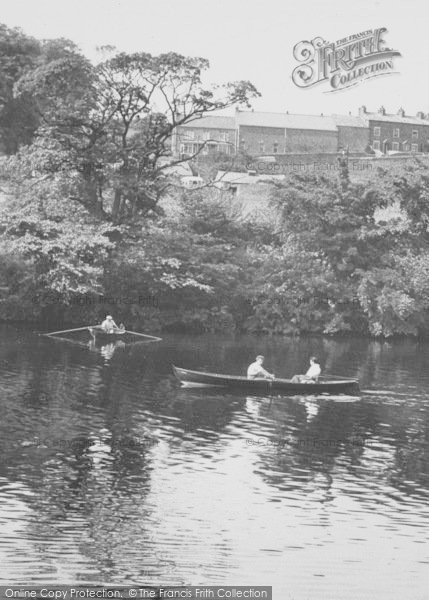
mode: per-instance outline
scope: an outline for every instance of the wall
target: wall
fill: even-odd
[[[338,126],[338,148],[348,148],[350,152],[364,152],[369,143],[369,128],[346,126]]]
[[[299,129],[287,129],[286,134],[286,152],[336,152],[338,148],[338,132],[334,131],[299,130]]]
[[[274,153],[274,144],[278,143],[278,153],[285,153],[285,128],[275,128],[248,126],[240,125],[239,130],[239,148],[247,153],[251,155],[272,154]],[[261,151],[261,141],[264,147]],[[243,140],[245,145],[243,146]]]

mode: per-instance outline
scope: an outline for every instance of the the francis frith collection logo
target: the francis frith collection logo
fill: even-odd
[[[322,37],[317,37],[310,41],[301,41],[294,46],[293,53],[294,57],[300,64],[293,70],[292,77],[293,81],[298,87],[307,88],[323,82],[328,83],[330,87],[329,92],[339,91],[357,84],[369,78],[395,73],[393,61],[395,57],[401,57],[400,52],[387,47],[382,36],[386,33],[387,28],[377,28],[352,35],[334,42],[327,42]]]

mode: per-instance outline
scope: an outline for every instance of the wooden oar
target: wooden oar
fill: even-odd
[[[162,339],[162,338],[141,333],[128,330],[126,330],[126,334],[127,333],[138,336],[148,338],[152,338],[150,339],[161,341]]]
[[[72,340],[67,338],[59,337],[59,336],[54,339],[57,341],[64,341],[71,344],[78,345],[81,347],[87,347],[87,343],[80,342],[75,340]],[[48,334],[44,334],[42,335],[46,335]]]
[[[87,330],[94,329],[101,329],[101,325],[88,325],[88,326],[76,328],[57,331],[47,333],[42,335],[50,336]],[[118,332],[122,332],[146,338],[149,338],[153,340],[160,341],[162,340],[162,338],[141,333],[127,330],[123,330],[119,328],[114,331]]]
[[[42,335],[50,336],[53,335],[57,335],[65,333],[69,333],[74,332],[87,330],[91,328],[95,328],[100,327],[97,325],[91,325],[72,329],[68,329],[64,330],[51,332],[43,334]]]
[[[358,378],[356,377],[354,378],[346,377],[334,374],[329,374],[331,375],[321,375],[320,374],[319,379],[326,379],[331,380],[333,379],[345,381],[358,381]]]

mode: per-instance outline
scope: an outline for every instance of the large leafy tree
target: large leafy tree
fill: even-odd
[[[0,24],[0,143],[5,153],[10,154],[15,153],[20,145],[29,143],[38,125],[37,114],[31,98],[26,94],[22,94],[19,98],[14,95],[14,87],[21,77],[37,64],[41,51],[41,44],[35,39],[24,34],[19,28],[8,28],[5,24]]]
[[[425,266],[429,255],[429,243],[427,208],[429,178],[427,165],[419,164],[400,170],[379,172],[378,177],[362,184],[350,183],[346,166],[342,163],[339,178],[298,173],[285,184],[277,185],[273,197],[281,216],[281,226],[284,243],[282,253],[266,266],[266,284],[258,303],[276,306],[270,316],[276,315],[282,330],[338,332],[351,330],[374,335],[417,334],[429,328],[429,300],[427,292],[429,283]]]
[[[251,83],[242,81],[215,88],[203,86],[202,75],[210,67],[206,60],[199,58],[188,58],[175,53],[153,56],[147,53],[117,53],[111,48],[103,49],[109,56],[95,66],[91,65],[72,44],[64,43],[58,53],[58,41],[44,49],[49,60],[42,61],[38,67],[21,78],[16,87],[16,97],[30,96],[35,100],[41,124],[35,144],[29,149],[31,162],[40,176],[64,177],[73,178],[75,189],[73,199],[84,205],[86,209],[104,219],[119,224],[135,225],[151,213],[157,212],[159,200],[169,188],[171,167],[178,163],[170,157],[169,142],[176,126],[189,122],[209,112],[237,104],[246,104],[258,93]]]
[[[147,230],[148,217],[160,214],[158,203],[174,181],[171,170],[178,162],[172,158],[169,143],[175,127],[199,117],[208,112],[240,103],[247,103],[258,93],[250,82],[239,82],[212,88],[203,85],[203,74],[209,65],[205,59],[189,58],[173,53],[155,56],[145,53],[124,54],[109,48],[103,49],[103,58],[99,64],[93,66],[72,42],[62,39],[41,42],[37,59],[32,66],[21,73],[13,88],[14,100],[30,98],[39,124],[34,140],[3,164],[2,174],[10,194],[0,213],[0,226],[7,242],[7,251],[12,251],[30,263],[34,286],[54,291],[66,303],[72,295],[103,293],[103,269],[116,252],[135,255]],[[155,257],[146,253],[149,271]]]
[[[277,185],[273,197],[281,215],[283,238],[287,247],[294,249],[288,253],[294,288],[300,280],[298,291],[307,288],[308,306],[314,313],[306,320],[310,329],[323,328],[328,331],[355,329],[362,326],[362,311],[357,293],[357,284],[361,273],[370,268],[376,258],[384,260],[387,233],[378,227],[375,218],[375,210],[385,204],[385,197],[371,185],[351,184],[343,167],[339,178],[308,173],[295,175],[288,183]],[[300,302],[301,310],[305,312],[307,303]],[[300,328],[306,328],[301,318]],[[315,305],[315,298],[320,298],[319,304]],[[300,269],[294,268],[298,261]]]
[[[429,328],[429,214],[428,210],[429,190],[429,171],[427,163],[417,159],[412,165],[407,165],[397,168],[390,173],[380,173],[376,184],[394,206],[396,217],[378,221],[378,230],[384,232],[385,236],[384,252],[380,259],[376,254],[372,265],[361,275],[358,290],[359,300],[368,318],[369,331],[373,335],[391,336],[397,334],[427,335]]]
[[[145,234],[130,247],[125,247],[110,260],[104,287],[112,297],[116,295],[130,299],[129,310],[131,319],[140,316],[154,321],[154,325],[159,326],[156,320],[162,319],[164,327],[198,330],[230,330],[241,326],[251,308],[248,298],[248,287],[258,284],[252,278],[253,273],[251,248],[260,244],[270,227],[239,219],[238,210],[231,206],[230,199],[222,196],[216,190],[206,190],[186,192],[177,200],[176,210],[154,223],[149,222],[145,228]],[[156,311],[151,305],[139,304],[138,298],[157,298]]]

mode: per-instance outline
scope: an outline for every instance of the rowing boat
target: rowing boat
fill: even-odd
[[[116,328],[110,333],[103,330],[100,325],[90,325],[71,329],[69,329],[40,334],[49,337],[60,339],[67,341],[66,338],[57,336],[63,336],[67,334],[84,333],[82,332],[90,333],[93,340],[103,343],[109,343],[117,340],[121,340],[125,342],[130,342],[134,341],[137,343],[141,341],[141,338],[148,342],[151,341],[161,341],[162,338],[138,332],[127,330],[124,328]]]
[[[112,342],[120,339],[127,333],[125,329],[115,329],[110,332],[107,332],[98,327],[89,327],[88,329],[90,333],[96,340],[104,343]]]
[[[190,370],[177,367],[173,365],[173,371],[184,387],[211,387],[242,391],[248,393],[253,393],[266,395],[273,394],[295,395],[306,394],[359,394],[359,382],[355,379],[347,379],[313,382],[293,383],[288,379],[276,378],[272,380],[266,379],[249,379],[243,376],[235,376],[195,371]]]

